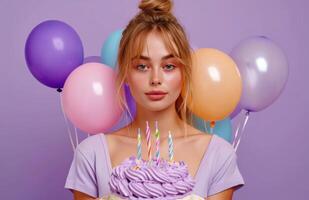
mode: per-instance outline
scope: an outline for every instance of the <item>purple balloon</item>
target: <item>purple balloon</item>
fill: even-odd
[[[232,50],[231,55],[238,67],[241,75],[243,88],[240,103],[240,107],[246,110],[256,112],[266,108],[276,100],[285,86],[288,76],[288,62],[284,53],[276,44],[266,37],[262,36],[258,36],[256,37],[251,37],[244,40]]]
[[[41,23],[32,30],[27,39],[25,47],[25,57],[29,69],[35,78],[46,86],[54,88],[62,88],[67,77],[73,70],[83,63],[83,46],[80,38],[73,28],[63,22],[56,20],[49,20]]]

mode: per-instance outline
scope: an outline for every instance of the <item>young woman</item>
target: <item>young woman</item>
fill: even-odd
[[[190,175],[197,181],[192,193],[209,200],[231,200],[234,191],[245,184],[237,166],[237,157],[233,148],[229,143],[217,136],[200,132],[191,125],[190,112],[187,101],[191,96],[191,52],[185,32],[171,12],[172,4],[171,0],[142,0],[139,6],[141,10],[129,23],[123,33],[118,52],[118,70],[117,85],[120,103],[128,110],[127,106],[123,98],[121,89],[125,83],[129,86],[132,95],[136,102],[136,116],[128,126],[110,134],[98,134],[87,138],[78,145],[67,179],[65,187],[74,192],[74,200],[94,199],[100,197],[108,196],[110,192],[108,187],[109,175],[112,169],[131,155],[136,155],[137,129],[145,130],[146,120],[150,123],[151,134],[155,131],[155,121],[157,121],[160,129],[160,140],[161,158],[168,159],[168,130],[172,132],[174,144],[174,160],[182,160],[187,164]],[[145,135],[142,135],[142,158],[147,159],[147,148]],[[153,147],[152,152],[154,156],[155,149]],[[153,145],[156,139],[152,138]]]

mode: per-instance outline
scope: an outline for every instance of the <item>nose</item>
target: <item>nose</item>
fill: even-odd
[[[160,70],[159,66],[158,68],[156,68],[154,67],[152,71],[152,72],[150,80],[151,85],[160,85],[162,84]]]
[[[152,80],[151,85],[161,85],[161,82],[159,81],[153,81]]]

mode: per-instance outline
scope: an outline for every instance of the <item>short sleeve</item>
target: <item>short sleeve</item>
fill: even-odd
[[[225,190],[234,186],[236,191],[237,190],[244,186],[244,181],[237,164],[237,157],[236,153],[233,149],[232,151],[225,161],[219,166],[217,171],[214,175],[208,191],[208,196],[210,196]]]
[[[71,164],[69,172],[66,180],[65,187],[66,188],[73,192],[72,190],[76,190],[89,195],[93,197],[98,197],[97,187],[97,183],[94,168],[91,164],[87,159],[87,158],[77,146],[76,150],[75,151],[73,160]]]

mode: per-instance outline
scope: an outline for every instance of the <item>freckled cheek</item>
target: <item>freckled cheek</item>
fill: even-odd
[[[145,90],[145,88],[144,88],[147,84],[146,85],[147,81],[147,77],[145,75],[134,73],[133,73],[128,76],[128,80],[131,87],[130,86],[131,92],[132,92],[136,94],[137,93],[144,92]]]
[[[177,90],[181,89],[182,83],[182,79],[181,72],[178,72],[174,73],[166,74],[165,77],[166,84],[169,88],[169,90]]]

